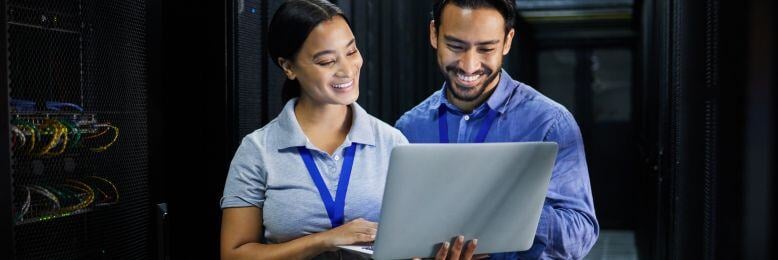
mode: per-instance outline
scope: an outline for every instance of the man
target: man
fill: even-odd
[[[510,51],[514,32],[513,26],[515,17],[513,2],[508,0],[445,0],[434,5],[433,19],[430,23],[430,43],[436,51],[438,64],[446,80],[442,88],[413,109],[407,112],[395,124],[412,143],[459,142],[519,142],[536,141],[557,142],[559,149],[533,246],[529,251],[491,255],[492,259],[579,259],[584,257],[594,244],[598,236],[599,228],[595,215],[583,143],[579,128],[573,117],[564,107],[544,96],[532,88],[513,79],[502,69],[503,59]],[[470,258],[476,245],[472,241],[465,247],[460,238],[449,250],[439,250],[438,258],[445,258],[445,254]]]

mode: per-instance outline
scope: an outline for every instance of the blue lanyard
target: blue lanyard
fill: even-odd
[[[474,143],[483,143],[486,137],[493,122],[498,116],[498,111],[489,108],[489,111],[481,125],[478,133],[475,138]],[[448,131],[448,127],[447,123],[446,116],[448,110],[445,104],[441,104],[439,108],[438,115],[439,131],[439,135],[440,143],[449,143]]]
[[[333,200],[309,150],[304,147],[298,147],[299,153],[304,162],[309,173],[317,188],[331,222],[333,228],[337,227],[343,224],[344,218],[345,199],[355,155],[357,143],[353,143],[350,147],[345,148],[345,154],[343,163],[336,192],[336,198]]]

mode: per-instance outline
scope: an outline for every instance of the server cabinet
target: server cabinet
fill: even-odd
[[[749,44],[760,43],[754,36],[770,35],[767,31],[751,32],[760,23],[749,23],[750,12],[758,11],[759,1],[736,3],[728,1],[656,1],[642,2],[642,90],[637,95],[638,135],[644,164],[640,170],[642,186],[640,204],[645,206],[640,211],[638,241],[642,259],[761,259],[765,257],[767,233],[747,232],[747,226],[759,225],[764,231],[770,228],[764,217],[769,213],[767,196],[757,195],[745,183],[750,178],[767,176],[748,171],[764,165],[751,164],[754,158],[761,158],[749,153],[748,138],[772,135],[746,135],[747,131],[770,126],[766,123],[756,127],[747,124],[746,108],[751,101],[746,98],[750,83],[747,76],[751,70],[761,68],[748,65]],[[757,209],[749,209],[746,205],[764,205]],[[766,47],[755,51],[767,54]]]
[[[0,129],[3,133],[1,159],[2,179],[3,235],[12,242],[4,244],[3,259],[147,259],[152,257],[152,220],[148,160],[146,29],[146,6],[143,0],[5,0],[0,3],[2,14],[2,87],[5,91],[0,94]]]

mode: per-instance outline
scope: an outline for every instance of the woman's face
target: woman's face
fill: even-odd
[[[347,22],[340,16],[335,16],[332,20],[325,21],[316,26],[308,36],[294,61],[290,63],[282,62],[282,66],[288,78],[298,80],[301,86],[301,97],[320,104],[331,104],[348,105],[356,101],[359,94],[359,79],[360,71],[363,61],[355,43],[355,38]]]

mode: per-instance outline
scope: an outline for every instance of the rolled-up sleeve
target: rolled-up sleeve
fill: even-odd
[[[597,240],[599,232],[599,226],[595,214],[592,195],[583,142],[579,128],[572,115],[566,111],[560,111],[556,117],[556,121],[548,132],[545,141],[558,143],[559,150],[553,171],[549,188],[537,232],[537,238],[546,246],[541,258],[564,259],[580,259],[586,256]]]
[[[256,206],[262,208],[265,200],[266,182],[267,177],[265,171],[263,171],[260,151],[261,147],[248,136],[243,140],[231,162],[222,198],[220,202],[221,208],[242,207]]]

